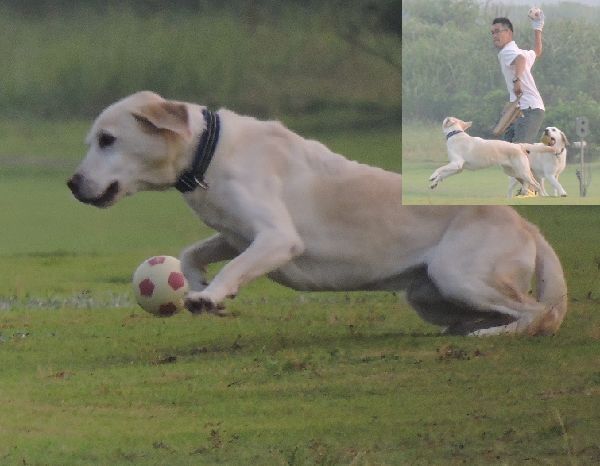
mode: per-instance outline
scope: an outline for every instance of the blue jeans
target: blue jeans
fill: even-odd
[[[522,110],[523,116],[519,118],[508,128],[503,137],[504,140],[515,143],[533,143],[538,142],[538,134],[543,121],[545,112],[541,109],[533,109],[530,108]]]

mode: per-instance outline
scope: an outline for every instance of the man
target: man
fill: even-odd
[[[545,107],[532,75],[531,70],[536,59],[542,55],[542,31],[544,23],[544,14],[540,11],[539,19],[532,20],[532,26],[534,30],[534,50],[523,50],[519,48],[513,39],[513,26],[508,18],[497,18],[493,20],[491,32],[494,46],[499,50],[498,57],[503,75],[510,95],[510,101],[514,101],[519,97],[519,105],[524,116],[518,119],[506,131],[504,139],[510,142],[519,142],[532,143],[536,142],[538,133],[541,127],[544,116]]]

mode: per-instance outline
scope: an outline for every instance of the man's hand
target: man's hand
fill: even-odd
[[[514,92],[517,98],[519,98],[522,94],[521,84],[520,80],[518,80],[514,82]]]
[[[531,19],[531,24],[533,29],[536,30],[542,31],[544,26],[544,14],[542,10],[540,8],[539,13],[539,17],[536,19]]]

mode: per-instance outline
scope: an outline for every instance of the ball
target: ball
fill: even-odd
[[[553,145],[553,141],[552,140],[553,138],[546,134],[543,134],[541,138],[540,142],[544,144],[544,145],[551,146]]]
[[[528,17],[532,20],[536,20],[540,19],[540,12],[541,12],[540,8],[536,7],[531,7],[528,12]]]
[[[166,256],[154,256],[141,263],[133,274],[132,284],[137,303],[147,312],[160,317],[170,317],[184,308],[184,297],[188,290],[188,283],[181,271],[180,261],[176,257]]]

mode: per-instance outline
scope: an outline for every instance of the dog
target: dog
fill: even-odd
[[[536,190],[541,189],[531,172],[526,152],[521,145],[499,140],[487,140],[477,137],[472,137],[465,132],[472,126],[472,122],[466,122],[454,117],[446,117],[442,124],[442,130],[446,137],[449,163],[435,170],[429,179],[431,189],[435,189],[441,181],[450,176],[460,173],[463,169],[476,170],[498,165],[510,176],[516,178],[526,190],[530,186]],[[553,153],[552,149],[547,149]]]
[[[520,144],[527,152],[532,173],[540,185],[540,194],[543,196],[548,196],[544,184],[544,180],[547,179],[554,189],[554,196],[566,197],[567,193],[558,180],[558,178],[565,168],[566,164],[567,152],[566,148],[570,143],[564,133],[559,129],[555,127],[546,127],[542,136],[542,143],[532,144]],[[510,178],[509,183],[508,198],[512,197],[517,182],[514,178]],[[553,152],[549,153],[548,147],[552,148]]]
[[[123,99],[106,108],[95,120],[87,137],[89,151],[67,184],[77,200],[106,209],[126,196],[145,190],[166,190],[176,187],[196,214],[217,233],[185,249],[181,255],[182,269],[190,284],[185,306],[193,313],[224,314],[223,303],[250,281],[264,275],[285,286],[304,291],[405,290],[408,301],[425,320],[443,327],[450,334],[491,335],[503,333],[551,334],[557,330],[566,312],[566,286],[559,258],[537,229],[507,206],[402,207],[402,175],[345,159],[317,141],[305,139],[275,121],[262,121],[224,109],[212,112],[200,105],[163,99],[158,95],[144,90]],[[228,261],[208,284],[205,266],[220,261]],[[536,298],[528,293],[533,275],[536,279]]]

